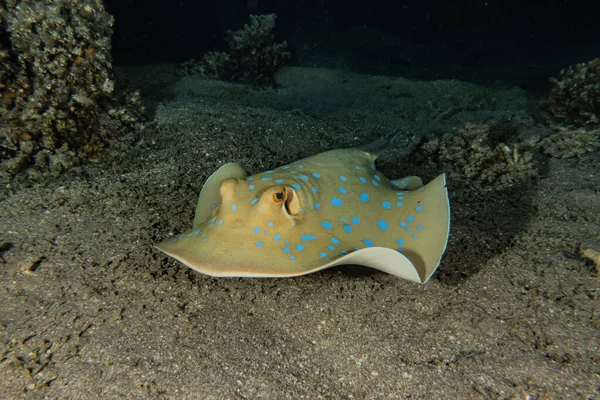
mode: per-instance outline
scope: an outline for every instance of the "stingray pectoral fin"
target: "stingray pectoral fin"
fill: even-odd
[[[169,256],[174,258],[188,267],[206,275],[218,277],[229,276],[240,276],[222,265],[228,261],[222,257],[214,257],[214,253],[215,249],[211,249],[199,236],[193,236],[189,237],[189,233],[194,231],[187,231],[181,239],[173,240],[167,240],[153,246]],[[220,250],[216,249],[217,253]]]
[[[416,238],[406,244],[405,254],[420,273],[423,284],[431,277],[439,265],[447,245],[450,226],[450,206],[446,184],[445,173],[437,177],[422,188],[415,191],[407,192],[405,203],[410,210],[418,210],[418,224],[422,226],[422,230],[412,231]]]
[[[202,221],[210,217],[215,207],[221,204],[221,200],[220,187],[223,180],[232,178],[241,179],[248,177],[248,174],[241,165],[234,163],[229,163],[221,167],[210,176],[205,183],[200,193],[199,199],[196,208],[194,222],[194,226],[199,226]]]
[[[420,271],[402,254],[392,249],[381,247],[367,248],[355,251],[328,263],[305,269],[282,270],[266,265],[258,265],[251,268],[247,265],[240,264],[237,268],[232,265],[225,265],[213,264],[202,258],[194,248],[179,241],[168,240],[154,246],[159,250],[197,271],[213,277],[267,277],[280,278],[304,275],[336,266],[345,265],[358,265],[373,268],[413,282],[424,283],[421,277],[425,275],[425,271]],[[210,258],[209,254],[205,255]]]
[[[415,190],[419,189],[424,186],[421,178],[416,176],[408,176],[391,182],[398,188],[404,190]]]
[[[365,266],[376,269],[407,280],[419,283],[424,283],[422,276],[425,276],[425,271],[418,271],[416,267],[407,257],[395,250],[383,247],[372,247],[358,250],[339,258],[321,268],[322,269],[340,265],[358,265]]]

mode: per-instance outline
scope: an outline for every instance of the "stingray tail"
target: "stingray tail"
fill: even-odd
[[[359,147],[359,149],[371,154],[375,161],[379,155],[384,151],[390,148],[394,141],[400,134],[400,132],[396,132],[379,139],[374,142]]]

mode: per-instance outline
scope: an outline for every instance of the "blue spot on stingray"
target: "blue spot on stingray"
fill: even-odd
[[[273,182],[278,183],[283,183],[284,180],[282,179],[277,179]]]
[[[236,204],[232,204],[232,211],[236,211],[237,209],[237,205]]]
[[[291,249],[287,247],[285,247],[282,249],[284,253],[290,253],[291,251]]]
[[[294,255],[290,256],[291,261],[292,260],[295,260],[297,258],[295,257],[297,256]]]
[[[345,176],[341,175],[340,178],[341,181],[346,182],[347,180],[347,178]]]
[[[253,177],[249,177],[245,179],[248,181],[252,181],[255,179]]]
[[[403,203],[399,201],[397,203],[396,201],[396,206],[399,207],[403,207]]]
[[[371,182],[374,186],[379,187],[380,185],[376,180],[372,180]]]
[[[267,224],[269,227],[273,227],[274,225],[275,224],[271,221],[268,221]]]
[[[321,252],[319,253],[320,257],[326,257],[327,255],[327,253],[325,252]]]
[[[349,233],[352,232],[352,226],[348,225],[349,224],[344,224],[343,228],[344,230],[345,231]]]
[[[254,227],[253,230],[254,233],[256,234],[260,233],[260,228],[258,227]]]
[[[334,244],[336,244],[336,245],[340,243],[339,239],[335,237],[333,237],[329,240]]]
[[[404,187],[408,186],[406,182],[401,182],[401,185]]]
[[[346,189],[342,187],[338,187],[338,191],[343,194],[347,194],[347,190]]]
[[[423,210],[423,207],[419,205],[415,207],[415,209],[418,213],[419,212]]]
[[[295,183],[291,185],[294,189],[299,190],[301,187],[301,185],[297,183]]]
[[[208,222],[211,223],[215,222],[216,218],[216,216],[215,216]]]
[[[366,183],[367,182],[366,178],[362,177],[359,178],[359,179],[362,183]]]
[[[318,192],[318,188],[314,186],[312,186],[311,189],[314,193],[317,193]]]
[[[418,236],[418,234],[417,233],[413,233],[412,236],[413,238],[417,238]]]
[[[369,201],[369,195],[367,193],[363,192],[362,194],[361,192],[360,199],[361,201],[366,203],[367,202]]]
[[[360,170],[360,166],[356,165],[353,167],[358,170],[359,168]]]
[[[376,175],[374,175],[374,177],[377,181],[381,181],[381,180],[380,176]]]
[[[257,241],[256,244],[256,246],[261,247],[263,247],[263,242],[261,241]]]
[[[400,238],[398,238],[396,242],[400,245],[404,245],[405,243],[404,239]]]
[[[335,247],[331,245],[328,245],[328,249],[331,251],[334,251],[335,249]]]
[[[265,235],[268,235],[269,233],[266,229],[264,232]]]
[[[326,221],[325,221],[321,223],[322,227],[328,230],[331,230],[332,228],[332,224],[330,222]]]
[[[211,229],[214,228],[214,223],[213,223],[209,225],[210,230]]]
[[[344,255],[348,253],[349,252],[345,250],[341,250],[340,253],[342,255]]]
[[[411,227],[407,226],[406,229],[407,231],[411,231]]]
[[[333,197],[331,201],[332,205],[336,207],[340,207],[342,204],[342,200],[336,197]]]
[[[315,172],[313,172],[312,175],[313,177],[317,178],[317,179],[321,177],[321,175],[319,173]]]
[[[410,215],[406,217],[406,220],[409,222],[413,222],[414,220],[414,216]]]
[[[279,234],[275,234],[273,238],[274,240],[274,241],[278,242],[282,239],[281,238]]]
[[[371,163],[370,168],[375,171],[376,169],[374,164],[372,164]]]
[[[199,234],[202,230],[203,229],[199,229],[193,232],[195,236],[196,235]]]
[[[346,219],[343,217],[338,218],[341,220],[339,221],[346,222]]]
[[[283,242],[287,245],[291,245],[290,244],[289,240],[285,240],[285,242]]]
[[[294,247],[296,247],[296,250],[301,251],[303,251],[305,248],[306,247],[302,244],[298,244]]]
[[[400,224],[401,227],[406,227],[407,225],[405,221],[401,221]]]
[[[212,209],[214,209],[218,206],[217,205],[213,203],[211,206]]]
[[[353,224],[360,224],[360,219],[358,217],[354,216],[352,217],[350,218],[352,219],[350,219]]]
[[[223,219],[219,220],[218,225],[219,226],[223,225],[223,220],[221,220]]]
[[[364,239],[363,242],[367,247],[372,247],[373,245],[372,241],[368,240],[369,239]]]
[[[302,235],[301,238],[302,241],[306,241],[317,240],[317,237],[313,235],[309,234],[304,234],[306,235]]]
[[[286,170],[290,168],[290,166],[288,165],[286,165],[279,168],[282,170]]]
[[[305,181],[307,181],[310,179],[305,175],[300,175],[299,178]]]
[[[274,172],[272,170],[268,170],[264,172],[267,174],[271,174]]]
[[[305,209],[301,208],[300,207],[299,212],[303,213],[305,211],[303,210]]]
[[[259,198],[256,198],[252,200],[250,204],[252,205],[256,204],[259,200]]]
[[[270,177],[265,177],[261,178],[261,181],[270,181],[273,179]]]
[[[387,201],[383,201],[382,203],[382,207],[386,210],[391,208],[391,203]]]
[[[315,203],[315,208],[316,210],[320,210],[321,206],[320,207],[320,203],[316,202]]]
[[[298,169],[299,167],[301,169],[305,167],[302,165],[298,165]]]
[[[419,231],[420,231],[424,228],[420,225],[419,225],[415,228]]]
[[[377,225],[380,230],[387,230],[388,228],[388,223],[384,220],[378,220]]]
[[[397,251],[401,253],[405,252],[404,251],[404,248],[398,248]]]

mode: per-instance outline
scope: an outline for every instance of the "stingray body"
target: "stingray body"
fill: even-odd
[[[281,167],[250,176],[237,164],[224,165],[209,177],[201,192],[192,229],[158,245],[159,249],[197,271],[213,276],[226,277],[288,277],[306,274],[337,265],[357,264],[375,268],[405,279],[423,283],[428,280],[438,266],[446,246],[449,232],[450,210],[444,175],[439,176],[425,186],[417,176],[392,181],[376,170],[374,162],[384,141],[368,148],[338,149],[315,155]]]

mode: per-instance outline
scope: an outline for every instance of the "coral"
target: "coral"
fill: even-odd
[[[179,65],[178,69],[182,76],[187,76],[200,74],[204,74],[204,68],[201,62],[197,62],[194,58],[184,62]]]
[[[558,127],[559,132],[551,135],[541,140],[537,145],[543,153],[556,158],[563,158],[580,157],[586,153],[592,152],[600,149],[600,129],[591,131],[588,131],[582,128],[571,130]]]
[[[582,258],[585,258],[591,261],[595,266],[596,271],[600,276],[600,252],[587,248],[589,249],[585,249],[581,250],[580,254]]]
[[[419,158],[435,162],[438,168],[447,171],[466,187],[472,188],[479,191],[500,190],[505,189],[517,183],[527,182],[537,174],[532,164],[532,155],[528,152],[521,154],[516,145],[509,146],[501,142],[492,146],[490,136],[490,127],[486,125],[478,125],[469,123],[459,129],[457,134],[447,134],[440,138],[424,143],[419,150]]]
[[[222,79],[233,79],[233,75],[232,71],[233,65],[229,55],[230,54],[218,52],[209,52],[204,56],[201,64],[202,72],[205,76],[213,78]],[[222,78],[221,74],[225,75]]]
[[[57,172],[64,170],[80,158],[88,156],[94,157],[111,141],[134,127],[141,119],[143,109],[139,93],[128,92],[116,85],[110,52],[113,18],[104,10],[101,0],[62,0],[50,1],[28,0],[0,0],[0,160],[0,177],[4,181],[31,164],[36,168],[53,168]]]
[[[288,45],[285,41],[281,43],[275,43],[272,31],[275,27],[276,14],[250,15],[251,24],[245,24],[243,29],[228,32],[227,42],[229,47],[229,53],[211,52],[205,55],[202,61],[203,71],[205,75],[216,78],[254,84],[273,84],[275,74],[284,62],[290,57],[290,53],[285,51]]]
[[[552,119],[559,122],[581,127],[586,126],[596,126],[600,124],[600,58],[596,58],[586,63],[580,63],[561,70],[558,78],[551,78],[552,86],[547,103],[547,109]]]

